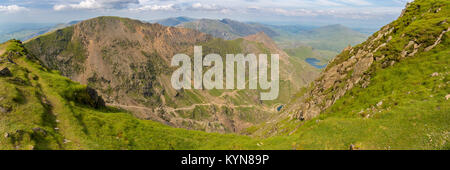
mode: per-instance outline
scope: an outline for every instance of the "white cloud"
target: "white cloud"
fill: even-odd
[[[191,5],[190,9],[199,10],[214,11],[225,9],[222,7],[220,7],[215,4],[205,4],[199,3],[195,3]]]
[[[140,2],[137,0],[84,0],[79,3],[73,4],[58,4],[53,6],[53,9],[57,11],[68,9],[121,9],[126,8],[131,4],[137,4]]]
[[[340,2],[352,5],[360,6],[364,6],[371,5],[373,4],[364,0],[339,0]]]
[[[268,8],[252,7],[247,8],[247,12],[252,13],[264,13],[267,15],[274,15],[290,17],[311,17],[320,16],[337,18],[360,19],[380,18],[391,15],[392,16],[399,14],[402,8],[396,7],[368,7],[352,8],[344,7],[340,8],[320,9],[315,10],[311,9],[296,9],[274,8]]]
[[[194,4],[188,5],[185,9],[185,10],[190,11],[198,12],[202,11],[211,12],[228,13],[229,13],[234,10],[237,10],[235,9],[229,8],[222,6],[214,4],[198,3],[192,3]]]
[[[175,10],[174,4],[169,4],[167,5],[145,5],[137,8],[133,8],[130,10],[135,11],[166,11]]]
[[[23,11],[27,11],[30,9],[16,5],[12,5],[4,6],[0,5],[0,12],[13,13]]]

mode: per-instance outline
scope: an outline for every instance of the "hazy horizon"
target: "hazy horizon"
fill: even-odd
[[[400,14],[408,0],[290,0],[230,0],[218,1],[196,0],[45,0],[41,1],[21,0],[0,0],[0,23],[65,23],[76,20],[83,20],[100,16],[119,16],[148,21],[182,16],[200,19],[200,18],[219,19],[227,18],[243,22],[255,22],[276,25],[296,25],[319,26],[339,24],[354,28],[378,28],[396,19]]]

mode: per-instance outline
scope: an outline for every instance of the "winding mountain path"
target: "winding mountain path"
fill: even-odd
[[[195,109],[196,106],[214,106],[212,105],[219,106],[219,107],[226,106],[232,108],[247,108],[256,107],[253,105],[237,105],[239,106],[233,105],[222,104],[208,103],[204,103],[200,104],[194,104],[190,106],[187,107],[175,108],[164,106],[163,108],[168,111],[182,111],[191,110]],[[109,106],[118,107],[126,109],[128,108],[131,109],[141,109],[151,111],[153,111],[153,109],[147,107],[139,106],[132,106],[128,105],[114,104],[110,103],[106,105]]]

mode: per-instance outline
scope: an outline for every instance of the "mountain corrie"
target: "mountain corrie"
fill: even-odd
[[[265,90],[270,90],[266,93],[261,92],[260,99],[263,100],[274,100],[278,98],[279,90],[279,54],[271,54],[270,59],[271,60],[270,67],[271,79],[268,81],[268,63],[267,54],[260,54],[258,61],[255,54],[249,54],[245,56],[244,54],[226,54],[226,89],[235,89],[235,63],[237,66],[237,77],[236,79],[237,89],[241,90],[246,88],[246,66],[249,65],[248,72],[249,77],[248,79],[249,89],[257,89],[259,83],[259,88]],[[223,76],[223,64],[222,57],[218,54],[209,54],[202,58],[202,46],[194,46],[194,72],[193,89],[202,89],[204,88],[208,90],[214,89],[224,89]],[[173,88],[177,90],[184,89],[191,89],[192,83],[191,58],[185,54],[177,54],[172,58],[171,65],[175,67],[182,65],[175,71],[173,73],[171,81]],[[203,66],[212,67],[204,73],[203,71]],[[212,66],[212,62],[214,62],[214,66]]]

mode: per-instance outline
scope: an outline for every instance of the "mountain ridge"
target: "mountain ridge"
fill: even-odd
[[[200,130],[222,132],[238,132],[252,125],[265,120],[268,115],[275,113],[274,105],[278,103],[286,103],[289,99],[300,87],[313,79],[317,71],[302,61],[289,59],[287,55],[280,56],[281,60],[281,86],[287,90],[280,92],[278,100],[267,102],[259,101],[259,90],[176,90],[171,86],[170,75],[175,68],[169,67],[172,56],[179,53],[185,53],[192,57],[194,45],[203,45],[203,54],[216,53],[221,55],[241,53],[245,54],[254,53],[280,52],[275,46],[268,48],[259,42],[240,39],[225,41],[197,31],[185,28],[171,27],[166,27],[159,24],[151,24],[125,18],[111,17],[99,17],[78,23],[72,27],[65,28],[37,38],[25,43],[26,48],[49,68],[59,70],[63,75],[99,91],[110,106],[120,106],[132,110],[138,118],[155,120],[176,127],[190,128]],[[313,70],[309,72],[294,72],[294,70]]]
[[[450,26],[448,22],[450,15],[450,2],[443,0],[417,0],[407,6],[403,13],[398,19],[371,36],[367,41],[354,47],[347,48],[330,63],[319,78],[297,94],[291,103],[285,105],[278,114],[274,115],[270,120],[246,129],[246,134],[254,137],[231,134],[220,134],[174,128],[151,121],[138,119],[124,110],[101,105],[97,97],[87,87],[60,75],[60,72],[45,67],[20,41],[12,40],[0,45],[0,132],[0,149],[47,149],[163,149],[167,150],[182,149],[232,149],[236,150],[249,149],[253,150],[278,149],[292,150],[301,149],[377,150],[408,149],[449,150],[449,140],[450,120],[448,111],[450,95],[448,66],[450,62]],[[220,43],[224,46],[232,46],[232,42],[215,39],[210,44]],[[60,39],[66,40],[65,30],[58,34]],[[260,34],[253,39],[264,39],[264,35]],[[311,108],[318,108],[318,112],[310,112]],[[66,45],[74,49],[77,45]],[[312,92],[318,92],[316,96],[311,96]],[[332,105],[325,107],[331,100]],[[305,104],[312,104],[309,109]]]

